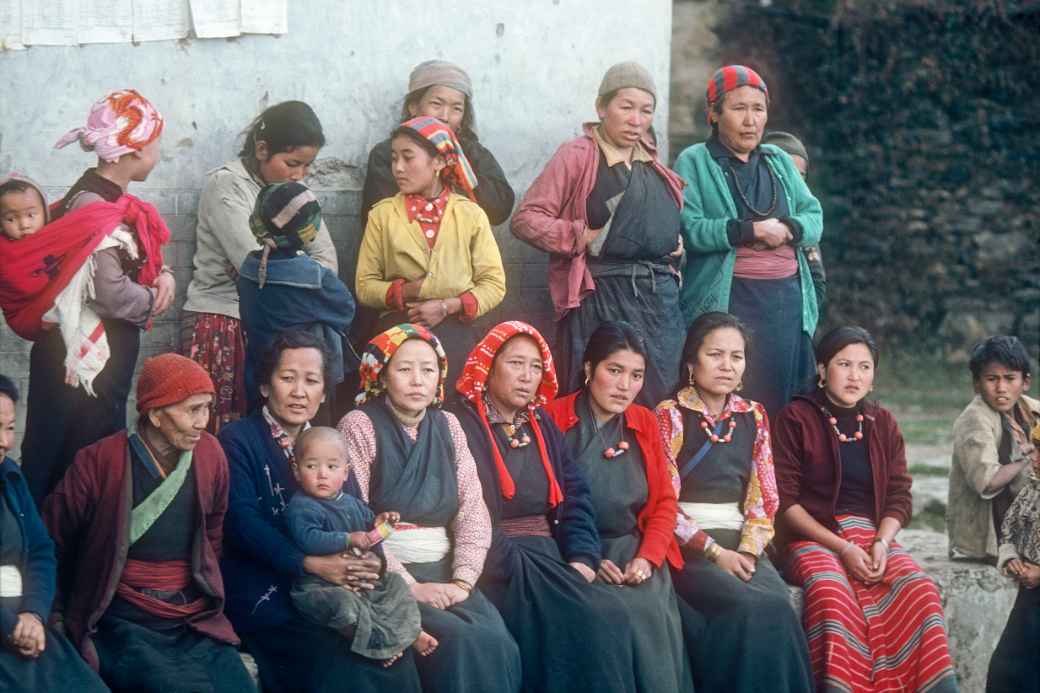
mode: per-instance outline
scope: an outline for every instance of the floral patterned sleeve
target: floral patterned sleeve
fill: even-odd
[[[659,404],[656,410],[660,432],[662,437],[675,496],[679,497],[681,486],[677,457],[682,447],[683,439],[683,428],[682,415],[675,400],[668,400]],[[690,517],[680,508],[678,512],[675,533],[680,544],[702,552],[713,542],[709,535],[701,530],[694,519]]]
[[[368,504],[371,467],[376,458],[376,437],[371,419],[361,410],[353,410],[342,418],[337,428],[345,438],[349,466],[360,490],[362,500]],[[385,546],[383,552],[386,560],[387,570],[399,574],[410,585],[416,582],[404,566]]]
[[[753,447],[752,456],[755,473],[751,475],[744,502],[745,519],[738,551],[760,556],[775,534],[773,521],[779,506],[779,498],[775,476],[770,438],[768,416],[760,403],[752,403],[756,427],[756,435]]]
[[[475,586],[482,572],[487,552],[491,544],[492,532],[490,517],[484,500],[475,462],[469,450],[465,434],[456,417],[450,413],[445,413],[456,454],[456,470],[458,487],[459,511],[452,524],[454,554],[453,577]]]

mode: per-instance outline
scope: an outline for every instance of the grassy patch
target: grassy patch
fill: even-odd
[[[930,506],[913,516],[908,527],[910,529],[925,529],[943,533],[946,531],[945,522],[945,510],[941,511],[936,508]]]
[[[973,396],[970,374],[966,366],[951,366],[932,356],[904,352],[889,355],[883,360],[875,381],[875,394],[881,403],[895,414],[907,443],[911,445],[943,445],[948,443],[953,422]]]
[[[945,468],[931,465],[917,464],[908,464],[908,473],[914,478],[923,476],[940,477],[945,477],[949,475],[949,470]]]

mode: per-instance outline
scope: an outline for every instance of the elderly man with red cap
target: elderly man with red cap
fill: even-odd
[[[137,385],[138,422],[134,434],[123,430],[79,451],[72,465],[43,506],[43,519],[55,543],[58,566],[58,586],[53,619],[60,623],[87,662],[95,668],[113,691],[254,691],[254,686],[236,651],[238,639],[223,612],[224,589],[218,563],[228,496],[228,465],[221,446],[205,429],[215,389],[207,373],[191,359],[166,353],[144,361]]]
[[[744,322],[755,336],[756,346],[749,350],[741,397],[763,403],[772,418],[813,373],[812,338],[820,314],[805,249],[819,244],[823,228],[822,208],[806,185],[790,156],[776,145],[762,143],[770,102],[769,90],[761,76],[748,66],[730,65],[718,69],[708,83],[706,94],[707,118],[713,132],[706,142],[687,147],[678,157],[674,167],[686,182],[681,220],[682,232],[688,254],[680,302],[688,325],[703,313],[714,311],[729,312]]]

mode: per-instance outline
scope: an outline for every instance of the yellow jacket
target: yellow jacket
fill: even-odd
[[[500,253],[486,214],[477,204],[454,192],[449,197],[433,249],[430,249],[418,223],[408,221],[403,194],[399,193],[393,197],[384,199],[372,207],[359,251],[356,275],[357,299],[364,305],[386,311],[390,309],[386,302],[387,293],[393,281],[400,278],[410,281],[425,277],[419,296],[420,300],[456,297],[468,291],[478,300],[477,318],[501,303],[506,291],[505,276]]]

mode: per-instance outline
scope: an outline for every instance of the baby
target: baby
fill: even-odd
[[[348,474],[345,445],[340,432],[328,427],[312,427],[301,434],[296,441],[293,471],[300,488],[288,505],[286,519],[289,532],[296,545],[307,555],[323,556],[351,551],[356,555],[372,549],[390,533],[399,516],[391,511],[376,517],[362,501],[342,490]],[[399,574],[387,573],[369,590],[354,591],[312,575],[297,579],[290,593],[296,608],[310,620],[333,629],[352,639],[351,650],[363,656],[384,661],[384,667],[393,664],[410,644],[421,655],[430,655],[439,644],[435,638],[421,629],[419,608],[407,584]]]
[[[13,173],[4,178],[0,178],[0,228],[7,238],[17,241],[40,230],[47,222],[47,210],[45,197],[39,187],[29,179]]]

